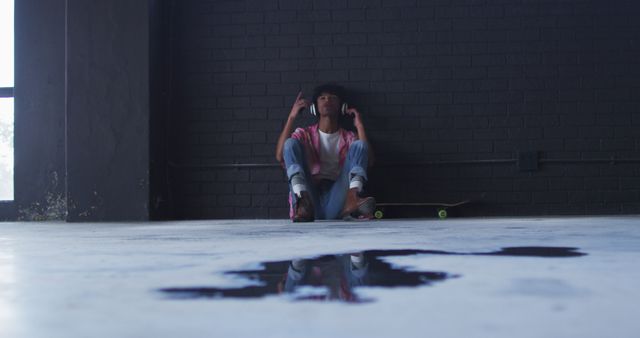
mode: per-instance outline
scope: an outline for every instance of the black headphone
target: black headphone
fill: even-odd
[[[309,109],[310,109],[310,113],[315,116],[317,116],[317,109],[315,104],[315,100],[314,99],[314,103],[312,103]],[[343,102],[341,106],[341,112],[343,115],[347,115],[348,105],[346,102]]]

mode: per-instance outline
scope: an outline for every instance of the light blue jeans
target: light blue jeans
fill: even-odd
[[[368,161],[368,148],[367,143],[359,140],[353,142],[349,148],[348,154],[340,173],[335,182],[325,189],[315,186],[309,171],[303,146],[297,139],[290,138],[285,141],[283,155],[289,181],[289,189],[292,197],[293,209],[294,211],[297,200],[297,196],[293,193],[291,182],[292,176],[299,173],[304,175],[307,185],[308,192],[313,201],[316,219],[340,219],[340,214],[343,208],[352,175],[357,175],[363,177],[366,182],[367,178],[366,169]]]

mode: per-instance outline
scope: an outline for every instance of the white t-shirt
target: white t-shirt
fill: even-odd
[[[330,134],[318,130],[320,142],[320,156],[321,168],[317,177],[325,179],[336,180],[340,172],[339,159],[339,150],[340,132],[337,132]]]

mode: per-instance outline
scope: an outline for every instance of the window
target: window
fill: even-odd
[[[14,200],[14,0],[0,0],[0,201]]]

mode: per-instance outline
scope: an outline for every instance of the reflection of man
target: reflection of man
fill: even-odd
[[[348,219],[353,217],[371,218],[376,203],[372,197],[362,198],[359,195],[367,178],[366,169],[372,156],[359,110],[345,106],[344,91],[340,86],[327,84],[316,88],[311,103],[302,97],[302,91],[298,94],[279,139],[276,150],[276,159],[285,165],[289,181],[290,193],[290,216],[294,222],[309,222],[315,219]],[[319,118],[318,123],[305,128],[298,128],[292,133],[294,122],[300,111],[312,105]],[[341,113],[353,116],[357,134],[340,128],[338,123]]]
[[[306,260],[293,260],[289,266],[284,287],[284,292],[293,293],[297,287],[302,285],[321,286],[326,286],[329,292],[321,299],[328,300],[358,301],[353,291],[354,287],[368,284],[368,277],[369,267],[362,253],[348,255],[339,255],[310,261]]]

